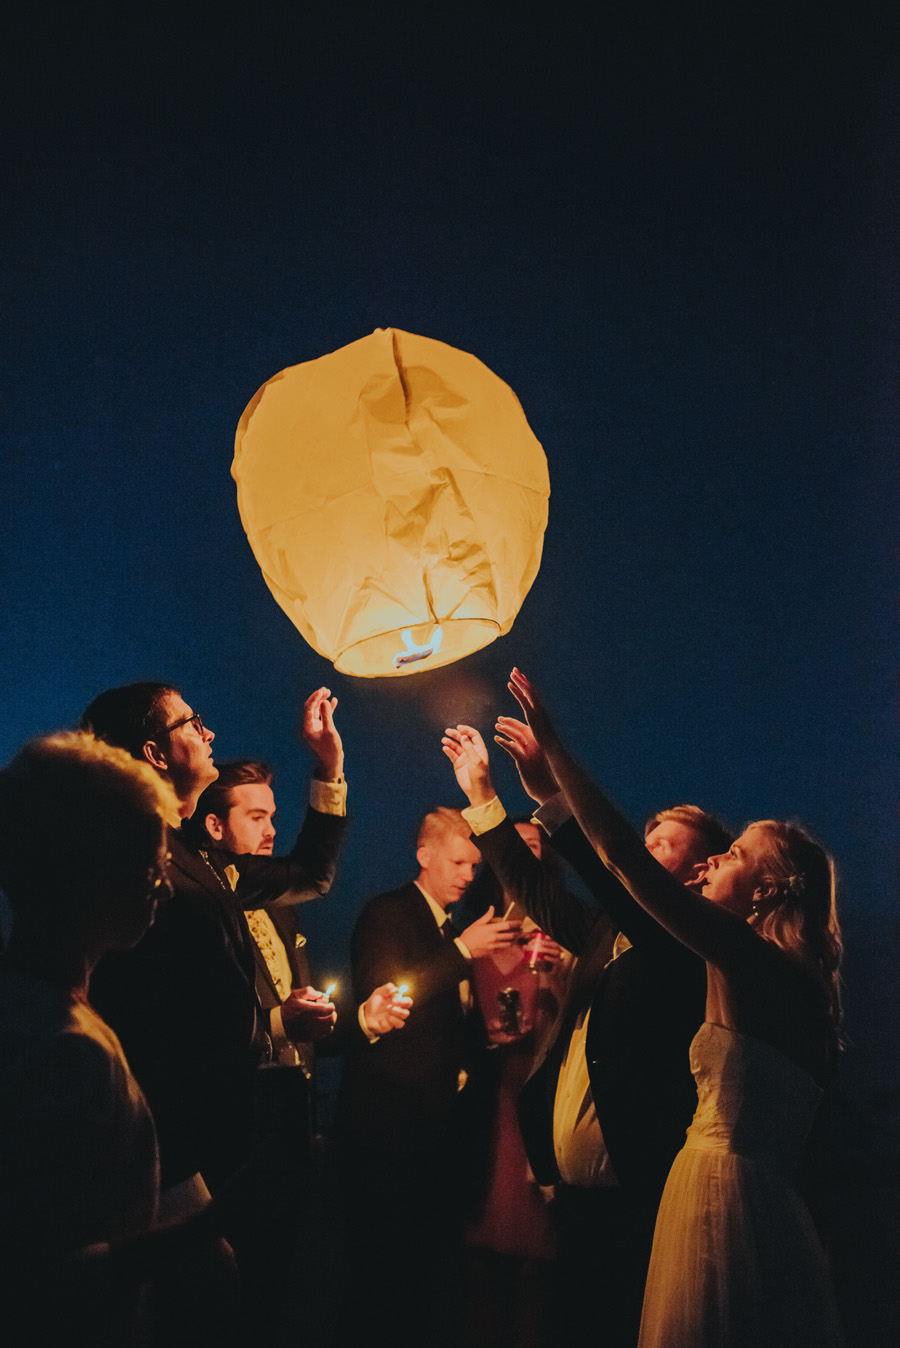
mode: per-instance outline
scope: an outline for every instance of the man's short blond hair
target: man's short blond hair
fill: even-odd
[[[416,842],[416,850],[427,847],[444,838],[449,834],[454,833],[468,840],[472,831],[459,810],[446,807],[439,807],[425,815],[419,827]]]
[[[734,840],[734,836],[719,819],[695,805],[687,804],[661,810],[647,821],[644,830],[645,839],[659,824],[668,821],[675,822],[690,828],[697,834],[703,859],[727,851]]]

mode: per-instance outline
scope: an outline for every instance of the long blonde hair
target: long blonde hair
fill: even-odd
[[[842,940],[836,905],[836,881],[834,864],[830,856],[797,824],[763,819],[749,826],[765,831],[770,844],[760,877],[774,885],[777,893],[772,905],[750,919],[759,934],[797,956],[816,973],[822,985],[835,1034],[839,1031],[841,1014],[840,975]]]

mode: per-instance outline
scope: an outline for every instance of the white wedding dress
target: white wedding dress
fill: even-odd
[[[684,1146],[672,1165],[659,1210],[645,1294],[639,1348],[839,1348],[843,1341],[825,1256],[808,1211],[791,1185],[822,1093],[812,1077],[772,1046],[707,1021],[694,1038],[689,1055],[698,1090],[698,1107]]]

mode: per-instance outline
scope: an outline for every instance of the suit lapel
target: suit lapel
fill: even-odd
[[[207,901],[213,904],[217,915],[223,923],[236,950],[249,957],[251,946],[256,949],[245,923],[241,923],[238,903],[228,883],[214,867],[211,860],[207,860],[175,832],[170,838],[169,847],[172,865],[204,892]]]
[[[589,947],[577,962],[570,981],[564,1005],[565,1013],[574,1008],[579,1011],[585,1003],[589,992],[591,996],[606,966],[612,958],[616,934],[607,923],[598,923],[591,935]]]
[[[211,869],[208,863],[176,834],[170,844],[171,864],[204,889],[216,895],[221,891],[221,884],[217,875]]]
[[[579,1014],[594,999],[605,968],[612,956],[616,934],[606,922],[598,922],[588,941],[588,948],[575,962],[563,1002],[552,1025],[545,1034],[537,1049],[531,1075],[535,1075],[547,1060],[555,1055],[559,1065],[569,1042]]]
[[[406,898],[410,911],[410,926],[414,928],[426,952],[440,945],[444,939],[427,899],[417,885],[411,882],[408,888]]]

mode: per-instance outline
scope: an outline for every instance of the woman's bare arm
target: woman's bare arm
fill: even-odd
[[[753,957],[761,943],[745,920],[687,889],[655,860],[635,830],[562,744],[532,683],[517,669],[513,670],[509,686],[520,706],[579,825],[609,870],[619,879],[636,901],[677,939],[711,964],[721,967]]]

